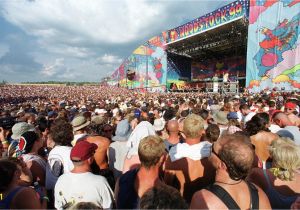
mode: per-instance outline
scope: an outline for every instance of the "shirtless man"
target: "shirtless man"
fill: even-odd
[[[211,162],[216,169],[215,183],[207,189],[202,189],[194,194],[190,207],[192,209],[271,209],[269,201],[265,193],[258,187],[253,184],[248,183],[244,180],[251,170],[254,159],[254,151],[248,137],[236,134],[226,135],[220,138],[212,147],[212,153],[209,158]]]
[[[264,113],[259,113],[254,116],[251,120],[247,122],[245,130],[250,136],[251,141],[252,143],[255,147],[255,152],[258,157],[263,163],[267,161],[270,155],[269,156],[269,151],[268,149],[271,144],[274,140],[278,139],[279,136],[277,134],[270,132],[268,128],[270,124],[269,115],[268,113],[262,112]]]
[[[97,133],[90,127],[89,128],[90,122],[90,121],[83,116],[78,116],[73,119],[72,123],[74,135],[74,139],[72,142],[73,146],[75,145],[77,141],[87,140],[87,141],[91,143],[95,143],[98,147],[94,154],[95,162],[98,165],[99,169],[106,169],[108,168],[108,164],[107,151],[110,144],[110,140],[106,138],[101,136]]]
[[[273,141],[280,137],[278,135],[271,132],[262,131],[258,133],[257,134],[250,137],[252,144],[255,145],[256,151],[257,156],[259,157],[261,161],[265,162],[269,159],[270,155],[268,149],[268,148],[272,142]]]
[[[171,147],[175,146],[178,143],[183,143],[183,140],[179,134],[179,124],[177,120],[169,120],[167,124],[167,130],[169,137],[165,140],[164,141],[166,148],[167,151],[169,151]]]
[[[110,140],[104,137],[100,136],[87,136],[86,139],[88,142],[96,144],[98,147],[98,148],[95,152],[94,157],[95,161],[100,169],[108,169],[108,164],[107,151],[109,147],[110,143]]]
[[[214,181],[214,176],[215,170],[210,163],[207,158],[201,159],[201,157],[196,160],[191,157],[185,157],[176,161],[172,162],[170,156],[169,156],[165,164],[165,182],[170,185],[178,188],[181,194],[189,204],[191,200],[193,194],[198,190],[208,185]],[[190,148],[196,147],[200,145],[200,141],[201,137],[204,133],[204,121],[199,115],[191,114],[184,120],[183,125],[183,131],[186,137],[185,142]],[[179,148],[181,145],[185,145],[180,143],[175,146]],[[194,155],[188,151],[183,151],[187,154]]]
[[[98,147],[94,155],[94,160],[95,160],[91,166],[92,168],[93,173],[98,174],[104,176],[107,180],[111,188],[114,189],[115,185],[115,181],[114,178],[113,173],[109,168],[108,161],[108,157],[107,155],[109,146],[111,142],[108,138],[101,136],[96,132],[97,128],[90,126],[92,127],[88,127],[89,133],[89,135],[85,136],[84,139],[90,143],[95,143]]]

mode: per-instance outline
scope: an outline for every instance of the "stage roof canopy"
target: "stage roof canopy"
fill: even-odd
[[[192,58],[192,59],[201,61],[205,59],[216,58],[218,59],[226,56],[241,55],[246,53],[248,26],[248,19],[245,17],[234,21],[204,32],[196,35],[173,43],[169,43],[167,47],[167,52],[176,54]]]

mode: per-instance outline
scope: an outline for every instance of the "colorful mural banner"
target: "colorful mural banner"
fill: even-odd
[[[248,36],[247,60],[246,75],[246,84],[251,92],[258,92],[267,89],[277,88],[277,90],[293,91],[294,90],[299,91],[300,85],[300,27],[300,0],[250,0],[250,10]]]
[[[167,56],[165,51],[165,47],[166,33],[164,32],[157,36],[153,37],[142,45],[135,49],[129,57],[125,59],[118,69],[111,75],[111,79],[118,82],[120,86],[125,87],[132,89],[140,88],[142,89],[146,88],[149,90],[159,90],[164,91],[166,87],[167,71]],[[134,76],[129,77],[127,72],[134,72]]]
[[[241,0],[234,2],[205,15],[185,24],[178,27],[174,29],[169,30],[167,33],[168,37],[167,39],[167,43],[171,43],[200,33],[219,26],[246,16],[248,12],[249,2],[250,1]]]

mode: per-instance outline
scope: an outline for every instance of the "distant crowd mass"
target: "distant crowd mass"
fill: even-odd
[[[226,95],[202,93],[158,93],[140,92],[123,88],[106,86],[58,86],[2,85],[0,91],[0,209],[165,209],[300,209],[300,94],[293,92],[279,92],[275,90],[269,90],[256,94],[243,93],[234,95]]]

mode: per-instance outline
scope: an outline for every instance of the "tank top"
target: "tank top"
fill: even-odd
[[[132,170],[131,170],[122,175],[119,180],[119,189],[117,203],[117,208],[120,209],[137,209],[138,207],[139,199],[140,199],[135,189],[134,185],[135,179],[137,175],[138,169],[134,169]]]
[[[292,204],[297,198],[300,195],[291,196],[287,196],[283,195],[277,191],[276,190],[272,185],[268,175],[267,174],[266,169],[264,169],[263,172],[268,184],[268,186],[265,192],[267,195],[269,199],[272,209],[290,209],[290,208]]]
[[[240,209],[240,207],[238,205],[227,191],[222,187],[214,184],[207,187],[207,190],[211,192],[215,195],[226,205],[228,209]],[[251,183],[250,182],[246,182],[248,186],[248,188],[250,192],[250,209],[259,209],[259,200],[258,191],[255,186]]]
[[[10,206],[12,201],[15,196],[20,190],[24,188],[25,187],[19,186],[21,187],[18,187],[13,190],[2,200],[0,200],[0,209],[10,209]]]

